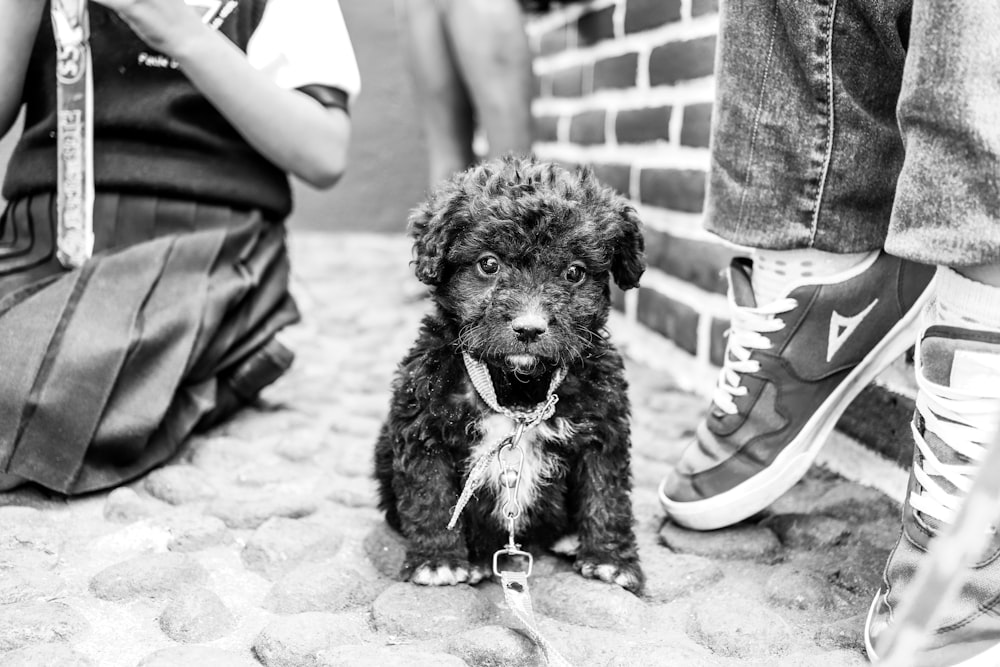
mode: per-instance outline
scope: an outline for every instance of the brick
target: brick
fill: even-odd
[[[628,165],[614,164],[593,164],[592,168],[599,181],[612,188],[620,194],[628,197],[630,188],[630,177],[631,167]]]
[[[563,51],[567,48],[567,30],[565,26],[561,26],[558,28],[541,35],[539,42],[539,54],[544,56]]]
[[[704,203],[706,173],[699,170],[686,170],[647,168],[640,172],[640,187],[639,198],[642,203],[653,205],[673,210],[689,212],[701,212]]]
[[[720,243],[681,238],[647,227],[644,231],[646,260],[648,265],[710,292],[725,294],[727,286],[724,272],[734,252]]]
[[[906,468],[910,468],[913,448],[910,425],[915,405],[913,400],[895,393],[879,385],[868,385],[848,407],[838,422],[837,428],[883,456]]]
[[[556,97],[578,97],[582,95],[583,89],[583,68],[578,66],[562,70],[550,75],[552,86],[552,94]]]
[[[707,103],[690,105],[684,108],[684,112],[680,140],[681,145],[695,147],[708,147],[710,138],[712,103]]]
[[[719,0],[692,0],[692,5],[691,12],[693,17],[697,17],[703,15],[711,13],[717,13],[719,10]]]
[[[671,339],[681,348],[692,354],[696,354],[697,342],[697,328],[699,313],[689,306],[649,288],[639,287],[637,315],[639,322]]]
[[[668,43],[655,48],[650,55],[650,85],[668,85],[684,80],[707,76],[713,73],[716,36],[708,36],[703,38],[682,42]]]
[[[597,61],[594,65],[594,90],[609,89],[619,89],[633,87],[636,83],[638,64],[638,56],[635,52]]]
[[[669,124],[671,113],[671,107],[656,107],[652,108],[619,111],[616,118],[615,128],[617,141],[621,143],[641,143],[661,140],[666,141],[669,137]]]
[[[602,110],[595,110],[577,114],[572,118],[570,128],[570,142],[588,145],[605,143],[605,122],[606,112]]]
[[[709,346],[709,359],[712,364],[719,366],[723,364],[727,342],[725,333],[730,326],[730,321],[716,318],[712,318]]]
[[[614,35],[614,29],[613,18],[615,7],[611,6],[596,12],[586,13],[579,18],[577,24],[578,44],[588,46],[604,40],[612,39]]]
[[[628,0],[625,17],[625,33],[631,33],[658,27],[666,23],[680,20],[681,16],[680,0]]]
[[[558,135],[557,133],[559,118],[558,116],[541,116],[535,118],[535,140],[545,142],[554,142],[558,140]]]

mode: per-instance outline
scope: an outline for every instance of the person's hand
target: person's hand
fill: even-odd
[[[191,40],[198,39],[212,32],[202,21],[201,13],[205,8],[188,6],[184,0],[93,0],[116,12],[132,29],[137,35],[151,47],[169,56],[173,56],[184,49]]]

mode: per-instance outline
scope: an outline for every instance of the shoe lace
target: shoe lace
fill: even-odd
[[[754,350],[763,350],[770,349],[772,345],[770,339],[763,334],[776,332],[785,328],[785,321],[775,316],[792,310],[797,307],[797,300],[789,298],[779,299],[765,305],[756,307],[742,307],[735,305],[730,296],[732,316],[729,330],[726,332],[727,344],[724,361],[713,397],[713,403],[726,413],[732,415],[737,413],[737,408],[733,398],[746,395],[748,388],[742,385],[741,375],[747,373],[757,373],[760,369],[760,362],[750,358]]]
[[[916,407],[924,423],[923,431],[935,434],[944,445],[958,454],[957,462],[943,462],[931,447],[916,425],[912,425],[914,441],[921,455],[914,465],[913,472],[918,485],[909,497],[911,509],[950,525],[970,489],[979,464],[985,456],[987,443],[1000,424],[996,401],[1000,396],[1000,391],[992,390],[992,395],[984,397],[982,391],[977,391],[975,395],[931,382],[923,377],[918,365],[916,374],[918,387]],[[946,481],[950,486],[950,490],[940,480]]]

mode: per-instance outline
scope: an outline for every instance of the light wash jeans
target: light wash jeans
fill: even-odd
[[[857,252],[883,248],[892,254],[923,263],[957,266],[1000,262],[1000,0],[723,0],[716,68],[717,83],[706,228],[738,245],[778,249],[811,247],[832,252]]]

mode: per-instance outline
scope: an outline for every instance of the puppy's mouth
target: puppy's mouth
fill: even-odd
[[[507,366],[516,371],[525,372],[530,372],[534,370],[542,364],[542,360],[538,356],[530,354],[511,354],[506,356],[504,360]]]
[[[470,351],[471,355],[489,366],[498,370],[513,373],[517,376],[532,377],[544,374],[559,365],[559,361],[543,354],[535,354],[523,351],[511,352],[496,351],[492,354],[485,355]]]

